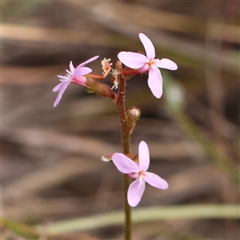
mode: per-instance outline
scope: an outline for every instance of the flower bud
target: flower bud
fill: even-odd
[[[141,113],[139,108],[133,107],[129,109],[128,109],[127,113],[127,117],[129,121],[131,121],[136,122],[139,118]]]
[[[88,94],[89,93],[94,93],[102,97],[104,97],[109,98],[115,102],[116,100],[116,95],[112,90],[107,84],[100,83],[98,82],[94,79],[90,77],[87,77],[86,85]]]
[[[130,133],[132,133],[135,126],[136,122],[140,117],[141,113],[139,108],[133,107],[127,110],[129,111],[126,112],[126,116],[128,123]]]

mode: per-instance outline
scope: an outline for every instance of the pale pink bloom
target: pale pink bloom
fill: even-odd
[[[80,64],[75,68],[73,65],[72,61],[71,60],[69,66],[70,70],[66,70],[67,74],[65,76],[59,75],[58,75],[60,82],[58,85],[53,88],[53,92],[58,92],[58,94],[53,106],[56,107],[58,103],[59,103],[61,99],[63,94],[70,83],[73,83],[78,84],[84,86],[86,86],[86,78],[83,76],[90,73],[91,71],[92,73],[92,69],[87,67],[84,67],[84,65],[97,59],[100,56],[95,56]]]
[[[141,53],[127,52],[123,51],[118,54],[118,57],[121,62],[128,67],[134,69],[139,69],[138,73],[143,73],[149,70],[148,85],[149,87],[156,98],[160,98],[162,95],[162,78],[160,70],[157,68],[163,68],[171,70],[175,70],[178,68],[176,64],[172,61],[163,57],[161,60],[155,58],[155,49],[151,41],[147,36],[140,32],[139,37],[145,49],[146,55],[140,54]]]
[[[146,170],[149,168],[150,160],[149,150],[147,144],[142,140],[139,145],[138,164],[123,154],[121,153],[116,153],[112,155],[112,160],[115,165],[120,172],[127,174],[132,178],[136,179],[130,185],[128,191],[128,201],[129,205],[133,207],[137,206],[140,201],[142,196],[145,189],[145,182],[146,182],[154,187],[164,190],[168,188],[168,183],[163,179],[157,175]]]

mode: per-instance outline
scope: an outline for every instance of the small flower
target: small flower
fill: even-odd
[[[113,89],[117,90],[118,88],[119,81],[118,77],[119,75],[119,71],[116,69],[112,69],[112,78],[113,86],[110,88]]]
[[[140,32],[139,37],[144,47],[146,52],[146,56],[142,54],[138,53],[130,52],[120,52],[118,55],[119,60],[125,65],[133,69],[139,69],[139,73],[143,73],[149,70],[148,85],[149,87],[156,98],[160,98],[162,95],[162,78],[160,70],[157,68],[163,68],[171,70],[175,70],[178,68],[176,64],[172,61],[163,57],[160,61],[159,59],[155,59],[155,49],[151,41],[147,36]]]
[[[102,67],[103,71],[102,75],[103,74],[104,74],[108,73],[111,68],[112,63],[110,63],[111,59],[110,58],[108,59],[104,58],[101,62]]]
[[[86,67],[84,67],[84,65],[97,59],[100,56],[95,56],[77,66],[76,68],[74,67],[72,62],[71,60],[69,66],[70,70],[66,70],[67,73],[66,76],[58,75],[60,82],[58,85],[53,88],[53,92],[58,92],[57,98],[56,99],[54,103],[54,107],[56,107],[58,103],[59,103],[61,99],[63,94],[70,83],[73,83],[78,84],[84,86],[86,86],[85,81],[86,83],[86,78],[83,76],[85,75],[93,71],[91,70],[93,69]]]
[[[163,179],[157,175],[146,170],[149,168],[150,161],[149,150],[147,144],[142,140],[139,145],[139,162],[138,164],[123,154],[121,153],[116,153],[112,155],[112,160],[115,165],[120,172],[127,174],[132,178],[136,179],[130,185],[128,191],[128,201],[129,205],[133,207],[137,206],[140,201],[142,196],[145,189],[145,182],[146,182],[154,187],[164,190],[168,188],[168,183]]]
[[[111,162],[109,161],[112,160],[107,157],[102,156],[101,159],[101,161],[106,162]]]

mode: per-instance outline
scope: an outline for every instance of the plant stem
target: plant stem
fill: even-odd
[[[127,240],[131,240],[132,225],[131,212],[131,208],[128,203],[127,198],[127,194],[130,183],[130,179],[128,175],[124,175],[124,180],[123,178],[124,184],[124,201],[125,217],[125,239]]]
[[[130,144],[130,132],[126,116],[125,101],[125,89],[126,81],[123,75],[121,74],[119,75],[118,96],[117,103],[119,116],[121,125],[122,139],[123,149],[123,153],[126,154],[130,153],[131,149]],[[124,180],[123,178],[124,184],[124,199],[125,219],[125,239],[127,240],[131,240],[131,209],[128,203],[127,198],[127,192],[130,184],[130,180],[128,176],[129,175],[124,175]]]

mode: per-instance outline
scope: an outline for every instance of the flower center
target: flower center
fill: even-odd
[[[145,171],[141,170],[143,171],[139,171],[139,174],[138,172],[139,177],[145,177],[146,176]]]
[[[155,64],[155,63],[154,59],[150,59],[148,63],[149,67],[153,67],[151,66]]]

